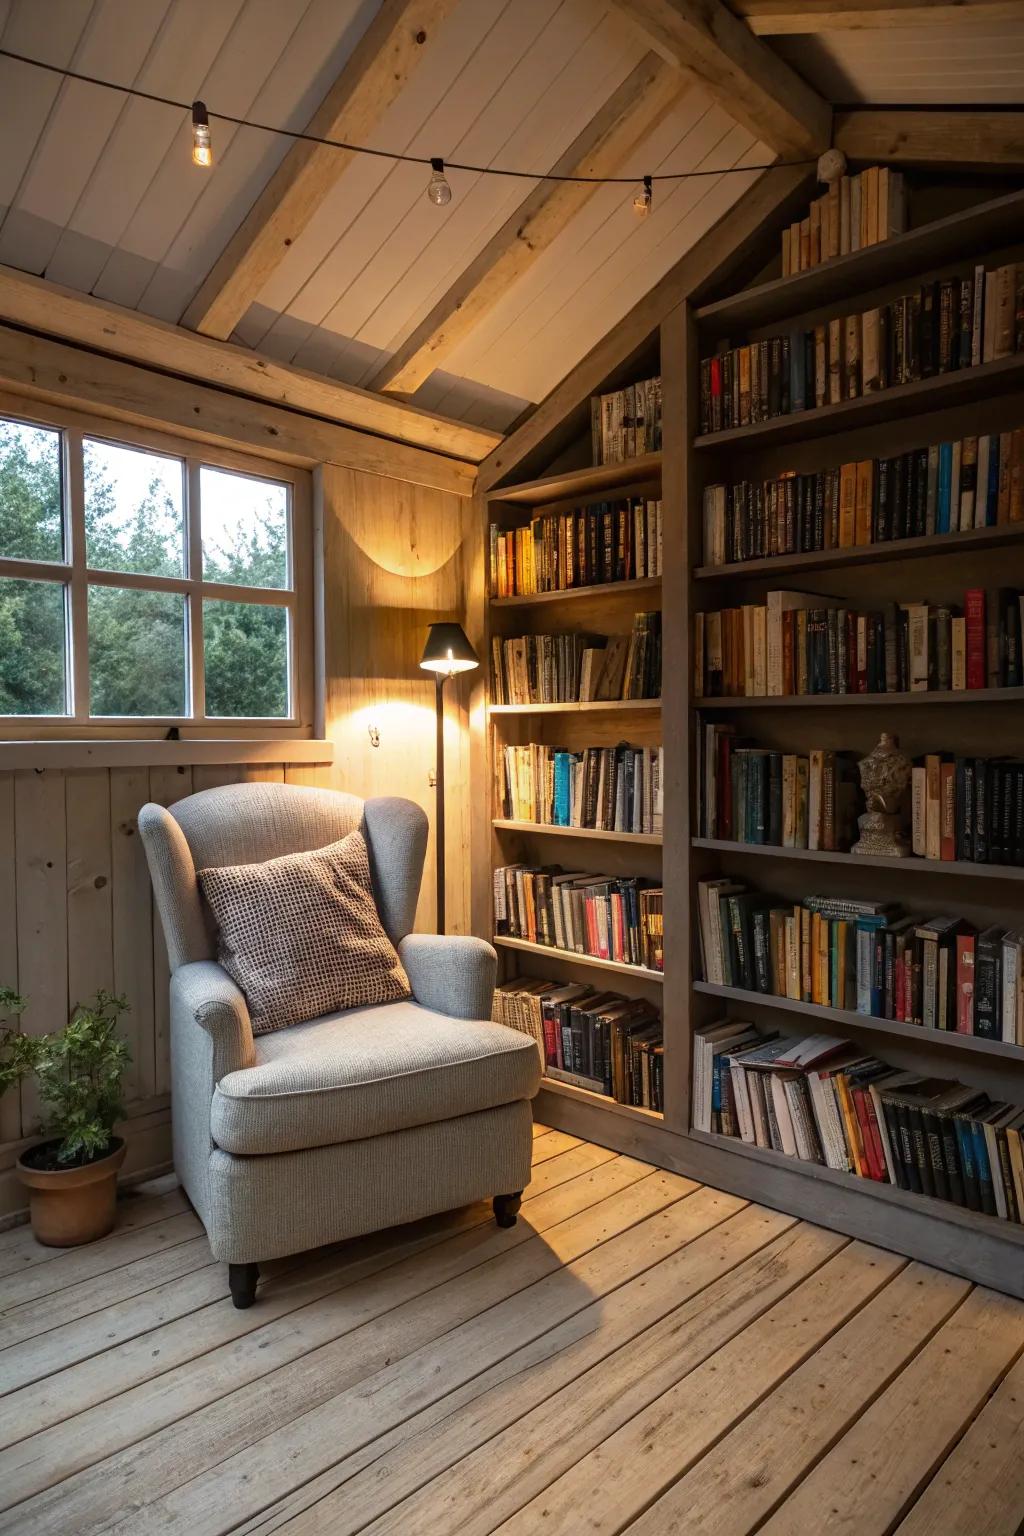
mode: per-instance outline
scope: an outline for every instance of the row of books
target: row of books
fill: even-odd
[[[635,613],[630,635],[608,637],[584,633],[532,634],[507,638],[492,636],[492,702],[502,705],[658,698],[661,690],[661,612]]]
[[[855,754],[815,748],[805,754],[789,753],[753,746],[737,737],[734,724],[708,723],[698,718],[697,828],[700,837],[733,842],[839,852],[849,848],[855,836],[859,796]]]
[[[933,1029],[1024,1045],[1024,986],[1021,969],[1024,934],[995,925],[978,932],[960,916],[921,917],[880,902],[813,896],[794,904],[723,877],[698,883],[699,936],[704,977],[708,982]]]
[[[748,697],[924,691],[964,691],[1021,686],[1024,681],[1021,644],[1024,594],[1011,589],[966,591],[962,609],[922,602],[889,603],[880,612],[848,609],[841,599],[793,591],[768,592],[765,603],[696,614],[694,624],[694,691],[698,696]]]
[[[776,417],[853,399],[894,386],[996,360],[1024,350],[1024,263],[1012,263],[989,272],[979,265],[972,274],[930,283],[881,307],[831,318],[807,330],[797,330],[722,351],[701,361],[699,420],[701,434],[763,422]]]
[[[534,516],[527,526],[508,529],[491,523],[489,539],[490,591],[496,597],[535,594],[615,582],[658,577],[662,572],[662,502],[655,498],[635,497]]]
[[[960,1083],[893,1068],[841,1039],[818,1034],[800,1039],[761,1034],[750,1024],[729,1020],[696,1031],[694,1045],[694,1128],[739,1139],[786,1155],[1015,1222],[1024,1221],[1024,1110]]]
[[[663,891],[654,882],[637,877],[615,877],[561,869],[559,865],[536,867],[517,864],[495,868],[493,879],[495,935],[515,938],[582,955],[663,971]]]
[[[662,418],[661,377],[656,376],[605,394],[591,397],[591,417],[593,464],[599,465],[619,462],[660,450],[662,443]]]
[[[502,818],[553,825],[642,834],[660,834],[662,827],[662,747],[638,747],[625,742],[613,747],[591,747],[575,750],[534,743],[523,745],[506,745],[497,756],[499,770],[498,801]]]
[[[736,735],[735,726],[698,720],[697,828],[700,837],[742,843],[826,851],[848,851],[856,838],[856,815],[862,807],[854,753],[812,748],[807,754],[786,753],[749,744]],[[1024,867],[1024,761],[1008,758],[986,759],[935,753],[918,758],[912,768],[909,823],[912,855],[935,861],[959,861]]]
[[[884,166],[873,166],[854,176],[846,175],[829,184],[826,192],[811,202],[807,216],[782,231],[782,276],[789,276],[841,255],[847,255],[906,231],[907,225],[906,187],[903,173]]]
[[[656,1008],[646,1002],[579,984],[519,978],[496,987],[492,1016],[495,1021],[523,1030],[536,1040],[548,1077],[615,1098],[619,1103],[663,1111],[663,1051],[661,1019]]]
[[[998,434],[984,434],[913,450],[891,458],[869,459],[803,475],[789,471],[771,480],[708,485],[703,494],[703,559],[709,567],[811,551],[821,551],[1024,522],[1024,428]]]

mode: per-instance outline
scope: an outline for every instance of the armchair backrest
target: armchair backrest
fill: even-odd
[[[427,816],[414,802],[395,797],[361,798],[336,791],[273,783],[252,783],[218,787],[188,796],[169,808],[147,803],[139,813],[139,829],[146,852],[172,971],[186,963],[216,957],[216,928],[199,890],[197,869],[261,862],[283,855],[323,847],[360,827],[367,843],[374,894],[384,928],[395,945],[412,930],[427,840]]]

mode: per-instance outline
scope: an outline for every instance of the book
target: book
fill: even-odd
[[[662,505],[658,498],[636,496],[532,516],[527,524],[510,528],[492,522],[489,532],[489,587],[492,598],[523,596],[656,577],[662,573]]]

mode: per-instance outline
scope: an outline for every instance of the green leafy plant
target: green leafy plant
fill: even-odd
[[[34,1076],[45,1110],[42,1127],[44,1134],[58,1142],[53,1158],[57,1167],[82,1166],[105,1154],[110,1148],[115,1123],[123,1116],[122,1081],[131,1056],[126,1042],[117,1035],[118,1019],[129,1009],[126,999],[100,990],[89,1006],[78,1005],[65,1028],[39,1037],[22,1034],[15,1021],[27,1002],[9,989],[0,989],[0,1019],[6,1020],[0,1030],[0,1092],[27,1076]]]

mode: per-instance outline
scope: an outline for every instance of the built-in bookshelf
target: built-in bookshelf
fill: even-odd
[[[800,1039],[813,1032],[837,1036],[899,1070],[957,1082],[1024,1108],[1024,1046],[710,982],[702,975],[697,920],[699,881],[726,877],[796,904],[810,893],[895,903],[903,912],[961,915],[974,930],[1024,928],[1020,867],[955,859],[862,857],[843,849],[782,847],[701,836],[697,815],[697,715],[779,752],[808,753],[815,745],[862,758],[887,730],[916,762],[927,754],[1024,759],[1024,686],[700,698],[694,685],[694,613],[764,603],[768,592],[795,586],[862,610],[913,600],[955,606],[968,588],[1024,590],[1024,523],[1012,522],[715,564],[703,549],[704,491],[709,485],[829,470],[844,463],[891,458],[931,444],[1024,428],[1024,352],[721,432],[700,432],[701,361],[713,352],[882,306],[928,282],[1024,259],[1024,193],[1014,192],[784,278],[771,275],[732,295],[703,290],[693,304],[672,299],[640,359],[610,362],[609,388],[661,369],[664,425],[660,451],[639,461],[590,468],[584,401],[577,408],[578,439],[562,431],[554,473],[488,490],[483,515],[488,523],[622,493],[660,495],[663,509],[663,566],[656,578],[487,600],[488,635],[571,627],[625,635],[636,611],[662,607],[663,681],[660,707],[629,700],[630,710],[554,710],[542,716],[491,710],[488,729],[492,783],[496,750],[505,742],[538,740],[575,746],[630,740],[663,744],[663,826],[655,836],[517,823],[492,815],[492,869],[518,859],[596,872],[664,878],[664,970],[655,980],[627,969],[603,975],[596,959],[498,938],[503,975],[604,982],[626,995],[657,996],[664,1028],[664,1115],[641,1112],[562,1082],[544,1082],[540,1112],[546,1122],[1024,1296],[1022,1225],[693,1127],[691,1102],[694,1033],[720,1020],[750,1021],[762,1032]],[[800,207],[793,204],[763,236],[766,261]]]

